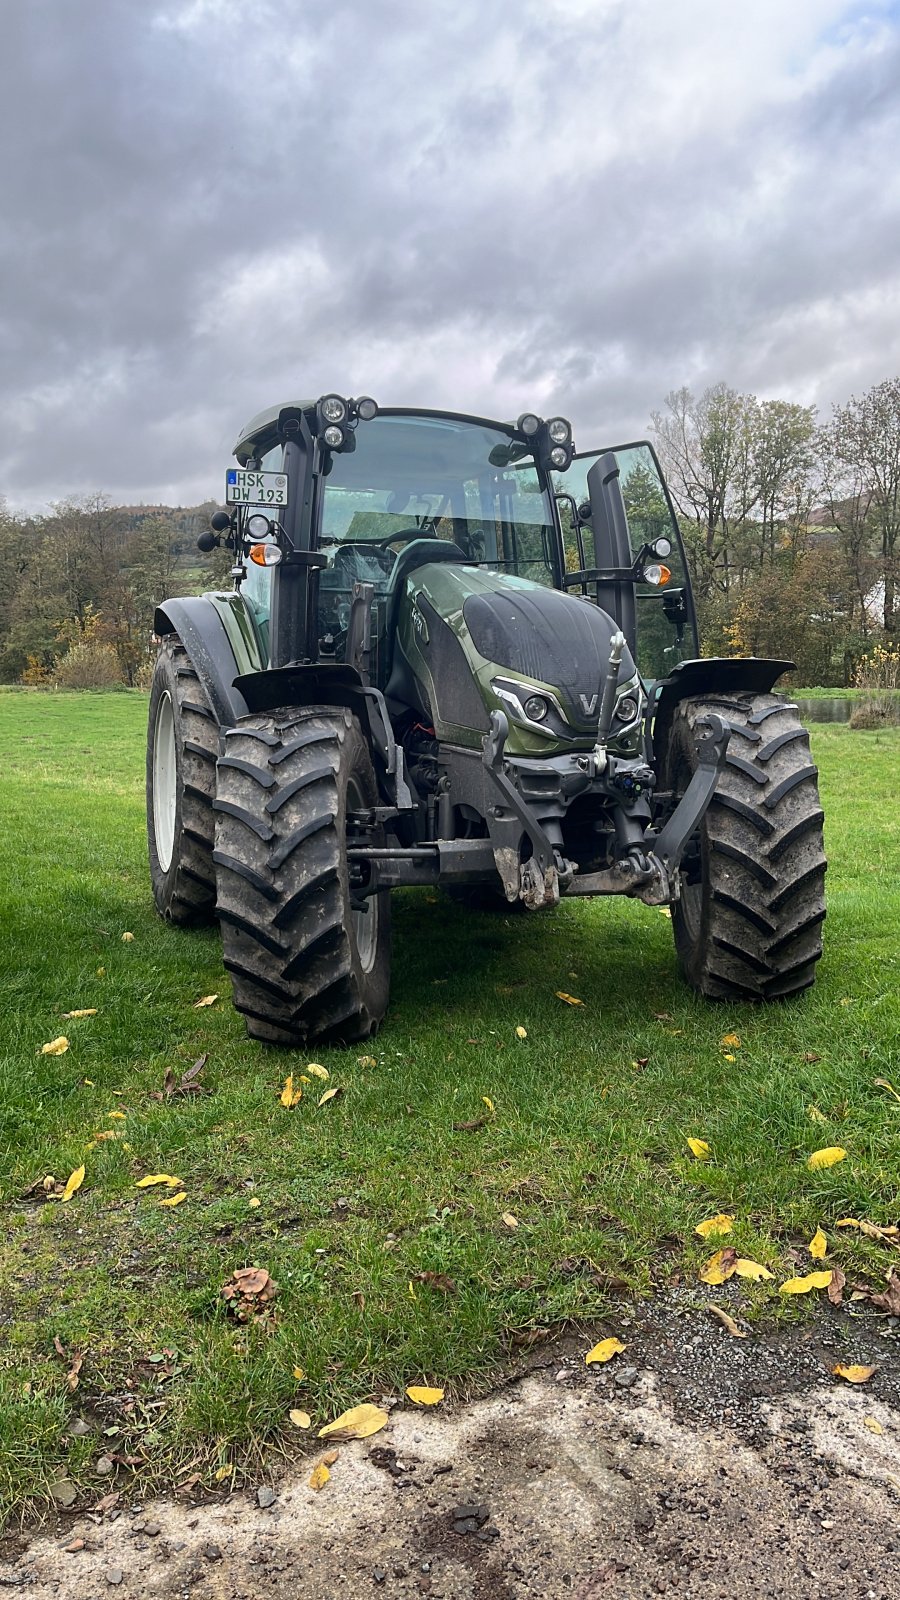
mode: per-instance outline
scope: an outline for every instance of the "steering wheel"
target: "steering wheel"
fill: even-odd
[[[428,537],[437,537],[432,533],[425,533],[420,527],[409,530],[400,530],[389,537],[380,541],[372,541],[381,549],[386,549],[395,543],[401,541],[405,544],[419,538]]]

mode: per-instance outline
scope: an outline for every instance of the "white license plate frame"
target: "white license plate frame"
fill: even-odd
[[[231,505],[243,505],[277,509],[286,507],[288,503],[288,480],[284,473],[235,468],[226,470],[225,503]]]

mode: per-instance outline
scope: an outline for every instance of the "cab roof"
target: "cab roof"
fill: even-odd
[[[307,412],[315,409],[317,400],[291,400],[265,409],[252,418],[240,433],[232,452],[242,466],[254,454],[259,444],[270,437],[274,443],[280,416],[286,410]],[[516,423],[446,410],[415,407],[379,407],[378,416],[401,415],[440,418],[491,427],[515,435]]]

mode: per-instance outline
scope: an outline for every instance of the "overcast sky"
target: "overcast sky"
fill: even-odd
[[[527,409],[570,416],[581,449],[642,434],[670,388],[716,382],[823,407],[900,370],[900,6],[891,0],[518,0],[73,0],[2,0],[0,228],[0,488],[14,508],[40,509],[56,498],[102,488],[117,500],[189,503],[218,496],[238,428],[264,405],[325,392],[371,393],[383,404],[437,405],[507,418]]]

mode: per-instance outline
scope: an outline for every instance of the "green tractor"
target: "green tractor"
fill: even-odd
[[[254,418],[237,439],[224,502],[199,547],[231,546],[233,589],[164,602],[155,615],[160,647],[150,699],[147,781],[150,874],[159,913],[179,925],[218,918],[235,1003],[252,1038],[286,1046],[363,1040],[379,1028],[390,998],[390,894],[393,887],[450,886],[474,903],[547,910],[566,897],[621,894],[671,909],[677,956],[686,981],[703,995],[728,1001],[790,997],[812,984],[821,950],[825,862],[817,774],[796,706],[771,691],[790,661],[700,658],[694,607],[679,527],[651,444],[577,454],[568,422],[524,413],[514,425],[445,411],[390,408],[329,393],[316,401],[272,407]]]

